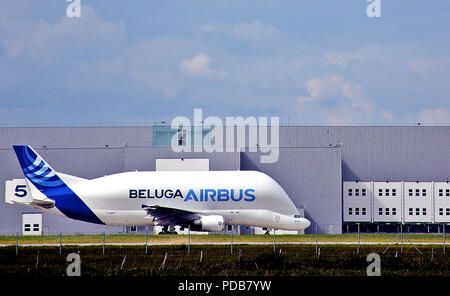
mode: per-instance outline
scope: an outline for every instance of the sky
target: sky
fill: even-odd
[[[168,0],[164,1],[142,0],[127,1],[111,0],[0,0],[0,126],[150,125],[164,121],[169,122],[178,115],[193,118],[194,108],[202,108],[204,117],[277,116],[282,124],[315,125],[339,124],[384,125],[446,125],[450,123],[450,0],[371,0],[380,2],[380,17],[368,17],[367,9],[372,3],[367,0],[277,0]],[[68,17],[67,10],[72,1],[81,1],[80,17]]]

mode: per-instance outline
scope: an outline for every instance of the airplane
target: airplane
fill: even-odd
[[[282,187],[268,175],[257,171],[144,171],[125,172],[92,179],[84,179],[55,171],[30,145],[14,145],[13,147],[25,177],[32,199],[31,201],[24,202],[17,198],[12,202],[41,209],[50,213],[78,220],[99,224],[121,226],[162,226],[162,234],[175,234],[175,226],[195,231],[222,231],[225,225],[237,225],[256,226],[268,229],[305,230],[311,223],[300,215],[294,204]],[[24,190],[17,186],[16,191]]]

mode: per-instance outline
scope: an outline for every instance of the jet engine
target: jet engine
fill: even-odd
[[[203,216],[191,222],[190,227],[191,230],[196,231],[222,231],[224,228],[224,219],[222,216],[218,215],[210,215],[208,216]]]

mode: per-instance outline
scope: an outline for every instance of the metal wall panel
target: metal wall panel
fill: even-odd
[[[41,148],[46,145],[49,148],[103,148],[107,145],[111,148],[136,147],[151,147],[153,134],[152,127],[147,127],[23,127],[15,128],[11,127],[5,128],[0,128],[0,149],[8,149],[15,144],[27,144],[37,148]]]
[[[343,182],[343,222],[372,222],[372,202],[371,202],[373,194],[372,187],[372,182]]]
[[[373,222],[403,222],[404,213],[403,208],[404,199],[403,196],[403,182],[373,182]]]
[[[342,172],[344,181],[446,181],[450,179],[450,126],[435,127],[431,126],[281,126],[280,131],[280,147],[328,147],[342,144]]]
[[[153,147],[149,148],[128,148],[124,149],[125,156],[124,165],[124,171],[152,171],[156,170],[156,159],[191,158],[205,158],[209,159],[210,170],[239,170],[240,164],[240,154],[232,152],[228,153],[185,152],[181,153],[176,153],[167,147]]]
[[[419,126],[415,127],[351,127],[343,128],[343,180],[378,181],[446,181],[450,176],[450,127],[432,127]]]
[[[434,185],[434,221],[437,223],[450,222],[450,183],[446,182],[434,182],[433,187]]]
[[[432,209],[433,201],[433,182],[403,182],[404,210],[404,222],[414,222],[433,223],[433,207]]]

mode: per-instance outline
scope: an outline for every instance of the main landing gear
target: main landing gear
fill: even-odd
[[[266,231],[265,234],[265,235],[269,235],[270,233],[270,229],[264,228],[262,229]]]
[[[169,234],[171,235],[175,235],[179,234],[175,231],[175,227],[171,225],[169,230],[169,226],[163,226],[162,231],[157,234],[161,235],[165,235]]]

